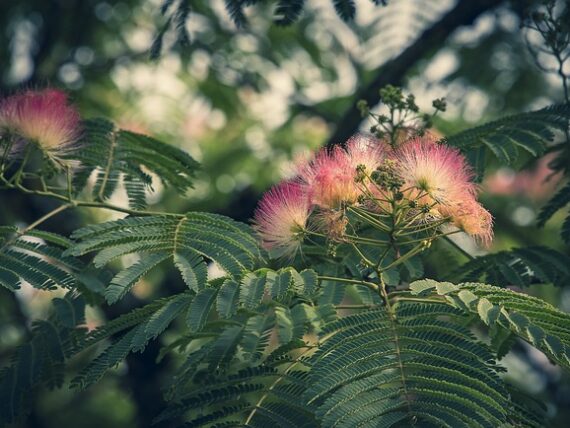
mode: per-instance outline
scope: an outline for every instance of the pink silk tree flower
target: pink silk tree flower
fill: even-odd
[[[397,170],[404,182],[403,188],[406,198],[419,198],[421,203],[434,203],[451,206],[458,205],[475,197],[477,189],[476,185],[472,182],[473,174],[463,155],[458,150],[436,142],[430,137],[417,137],[403,144],[395,150],[394,156],[397,162]]]
[[[344,203],[356,203],[359,197],[363,192],[362,186],[356,182],[357,172],[357,167],[364,166],[367,173],[371,174],[382,161],[384,157],[381,143],[374,139],[356,135],[347,142],[346,149],[336,146],[331,150],[323,149],[317,153],[314,159],[301,165],[297,168],[300,181],[307,187],[311,203],[323,209],[337,209]]]
[[[35,143],[49,158],[56,159],[74,149],[80,134],[80,116],[74,107],[69,104],[66,93],[56,89],[45,89],[37,91],[30,90],[10,96],[0,101],[0,130],[13,134],[21,139],[15,141],[18,150],[22,144]]]
[[[431,206],[430,214],[439,214],[439,218],[446,218],[453,224],[484,245],[488,246],[492,239],[492,215],[477,202],[477,186],[472,182],[473,174],[465,158],[457,149],[438,143],[430,137],[412,139],[396,149],[395,154],[398,172],[404,180],[405,196],[410,199],[416,198],[420,204],[427,204]]]
[[[358,192],[354,182],[354,177],[356,174],[356,170],[352,165],[345,150],[337,146],[330,151],[323,149],[317,153],[314,159],[299,166],[298,171],[299,178],[304,187],[306,187],[311,204],[315,205],[321,208],[330,209],[338,208],[344,202],[352,203],[358,198]]]
[[[485,209],[481,204],[474,199],[470,199],[459,207],[449,207],[447,213],[454,225],[472,237],[478,242],[484,246],[489,247],[493,238],[493,218],[490,212]],[[445,210],[441,208],[442,213],[445,215]]]
[[[274,187],[264,195],[254,215],[255,228],[260,235],[263,247],[277,257],[288,255],[294,255],[299,248],[303,239],[310,211],[310,207],[308,198],[302,186],[298,182],[285,181]]]
[[[386,143],[371,136],[361,134],[357,134],[349,139],[346,144],[346,150],[350,164],[356,172],[356,167],[364,166],[367,174],[369,175],[380,165],[386,157],[386,153],[389,147]]]

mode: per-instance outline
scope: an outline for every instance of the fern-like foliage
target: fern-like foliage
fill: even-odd
[[[157,31],[149,53],[152,59],[159,59],[162,49],[165,35],[170,30],[174,30],[176,42],[183,46],[190,42],[190,36],[186,27],[187,20],[191,19],[192,7],[192,0],[163,0],[159,10],[165,21]],[[246,27],[249,21],[246,12],[247,7],[270,3],[274,4],[274,23],[282,26],[291,25],[299,20],[306,6],[306,0],[276,0],[269,2],[258,0],[224,0],[224,5],[227,13],[236,27],[241,28]],[[352,0],[329,0],[339,18],[346,22],[352,21],[356,14],[356,2]],[[387,5],[389,0],[370,0],[376,5]]]
[[[74,177],[74,187],[79,191],[87,186],[90,177],[94,176],[95,180],[91,193],[94,198],[102,201],[108,199],[120,184],[124,184],[131,205],[137,209],[145,206],[145,189],[151,186],[152,180],[151,173],[156,174],[165,184],[173,187],[181,193],[192,187],[192,181],[199,164],[185,152],[174,147],[147,136],[115,128],[114,124],[104,119],[93,119],[85,122],[82,149],[73,154],[74,158],[82,163]]]
[[[305,0],[281,0],[277,2],[275,10],[276,24],[285,26],[293,23],[298,20],[302,12],[305,5]]]
[[[546,283],[561,287],[566,286],[570,283],[570,257],[551,248],[540,246],[520,248],[490,254],[478,257],[462,265],[454,272],[449,275],[450,279],[457,281],[475,282],[479,281],[506,286],[526,287],[536,283]]]
[[[167,393],[170,404],[157,421],[181,421],[193,426],[212,426],[218,424],[225,426],[316,426],[309,406],[298,400],[304,389],[305,367],[300,357],[312,351],[315,346],[305,342],[304,335],[318,330],[325,322],[321,312],[314,310],[314,300],[319,293],[316,272],[308,270],[298,272],[290,267],[275,271],[265,269],[246,274],[239,283],[229,278],[199,292],[189,309],[187,320],[190,333],[170,347],[187,355]]]
[[[564,208],[570,203],[570,183],[562,187],[542,208],[537,219],[537,225],[540,227],[544,226],[546,223],[555,213]],[[570,244],[570,213],[568,213],[562,225],[561,234],[562,239],[568,244]]]
[[[76,343],[77,326],[81,326],[84,322],[85,301],[80,297],[74,297],[69,293],[63,298],[57,298],[53,300],[54,311],[48,319],[35,321],[32,326],[31,333],[31,339],[26,343],[20,346],[13,358],[12,364],[0,370],[0,425],[11,423],[15,422],[28,413],[32,407],[32,389],[39,385],[43,385],[51,389],[61,387],[64,379],[65,360]]]
[[[101,341],[101,336],[106,337],[117,324],[121,325],[122,334],[117,338],[86,367],[81,372],[72,382],[72,386],[83,389],[96,382],[104,375],[106,371],[122,362],[130,352],[144,350],[148,342],[159,336],[183,311],[188,309],[193,297],[192,293],[186,292],[162,301],[158,308],[154,305],[149,307],[146,311],[139,311],[135,317],[137,324],[130,329],[126,329],[126,320],[121,318],[114,322],[115,326],[106,326],[85,337],[83,344],[93,345],[94,337]],[[132,323],[132,314],[130,318]]]
[[[447,138],[447,144],[457,147],[469,156],[478,172],[482,171],[489,151],[495,155],[502,163],[509,164],[516,161],[521,150],[525,151],[536,157],[543,153],[548,143],[554,139],[554,130],[564,131],[568,126],[570,118],[570,105],[564,104],[562,105],[555,105],[536,111],[509,116],[456,134]]]
[[[83,269],[82,262],[63,253],[71,246],[71,240],[56,234],[36,230],[32,230],[22,233],[16,227],[6,226],[0,226],[0,285],[12,291],[19,289],[21,281],[25,281],[37,289],[51,290],[61,287],[73,290],[78,285],[77,273]]]
[[[185,388],[189,382],[201,382],[197,370],[205,367],[218,371],[216,375],[220,383],[248,383],[258,376],[266,380],[275,379],[281,375],[279,369],[289,351],[307,348],[301,338],[316,325],[323,322],[319,312],[313,309],[313,300],[319,291],[316,272],[308,270],[298,272],[290,267],[275,271],[265,269],[244,274],[240,281],[230,278],[213,280],[200,290],[191,290],[158,300],[123,315],[89,332],[77,327],[84,323],[84,301],[68,294],[64,299],[53,299],[54,315],[47,320],[35,322],[31,341],[23,345],[14,357],[13,365],[4,369],[0,376],[2,406],[0,421],[12,421],[26,413],[31,389],[42,383],[50,387],[61,387],[65,364],[72,358],[99,344],[106,344],[94,359],[71,381],[71,387],[84,389],[100,380],[106,372],[119,364],[132,352],[142,352],[150,341],[154,340],[178,319],[186,323],[189,334],[165,348],[165,352],[184,348],[193,343],[202,343],[201,347],[189,354],[188,361],[181,369],[172,387],[178,391]],[[235,361],[241,361],[241,369],[260,366],[263,373],[249,372],[251,379],[232,377],[226,369],[235,370]],[[279,360],[274,341],[270,339],[274,334],[280,349]],[[272,400],[267,400],[268,409],[272,408]],[[275,392],[287,384],[284,380],[279,388]],[[267,359],[271,348],[272,358]]]
[[[207,263],[214,261],[232,277],[237,278],[246,270],[251,270],[262,255],[257,243],[249,227],[222,216],[204,213],[189,213],[184,216],[157,216],[133,217],[86,227],[75,232],[72,237],[79,241],[67,252],[74,255],[82,255],[92,252],[98,252],[93,261],[96,267],[101,267],[122,256],[137,253],[142,256],[138,262],[120,271],[112,280],[105,293],[108,302],[113,303],[124,297],[140,278],[156,266],[166,260],[173,261],[188,286],[197,293],[207,286]]]
[[[111,343],[73,379],[71,386],[84,388],[100,379],[106,371],[122,361],[130,351],[142,351],[148,342],[156,338],[189,306],[192,299],[192,291],[184,293],[157,300],[143,307],[136,309],[117,318],[94,330],[88,332],[83,328],[85,304],[84,300],[69,293],[63,298],[54,298],[52,315],[46,320],[37,320],[33,325],[30,340],[19,348],[14,356],[12,365],[5,368],[0,372],[0,423],[11,423],[26,415],[31,408],[32,390],[42,384],[52,389],[62,385],[65,365],[70,359],[96,345],[111,339]]]
[[[490,285],[475,283],[454,284],[429,280],[420,280],[411,284],[410,288],[415,294],[424,296],[434,294],[444,297],[446,302],[461,310],[478,316],[487,326],[502,328],[521,338],[545,353],[550,358],[563,367],[570,368],[570,315],[562,312],[551,305],[540,299],[520,293]]]
[[[212,372],[202,365],[199,357],[203,352],[197,353],[195,359],[187,362],[187,366],[191,364],[195,367],[192,378],[179,377],[173,388],[180,388],[180,378],[184,379],[184,392],[175,392],[176,400],[157,418],[156,422],[170,421],[170,426],[177,426],[176,419],[181,420],[186,426],[201,427],[222,426],[247,427],[313,427],[317,425],[312,409],[300,399],[306,387],[306,368],[301,357],[312,348],[300,340],[278,348],[264,357],[263,361],[256,365],[246,368]]]
[[[382,307],[345,317],[328,325],[321,333],[321,345],[308,362],[311,369],[308,379],[309,386],[304,395],[305,401],[317,407],[317,415],[324,426],[348,427],[361,426],[408,426],[415,424],[420,426],[481,427],[500,426],[508,420],[509,396],[498,374],[500,368],[496,366],[491,350],[461,324],[462,312],[448,306],[425,303],[401,303],[391,312]]]

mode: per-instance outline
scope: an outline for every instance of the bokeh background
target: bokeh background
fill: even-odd
[[[353,106],[359,95],[380,89],[373,82],[396,83],[415,95],[419,106],[428,111],[434,98],[446,97],[448,108],[436,121],[436,131],[445,135],[510,114],[541,108],[563,100],[560,77],[539,70],[527,48],[527,38],[539,43],[521,27],[521,2],[454,0],[393,0],[383,7],[366,0],[358,0],[356,18],[347,24],[337,16],[330,0],[309,0],[299,22],[285,28],[273,24],[273,3],[247,8],[248,27],[238,29],[227,14],[223,0],[192,0],[192,11],[186,25],[192,40],[182,45],[171,28],[164,33],[161,55],[152,61],[148,55],[156,34],[166,28],[158,0],[1,0],[0,5],[0,94],[5,95],[24,87],[56,86],[67,89],[85,117],[107,116],[126,129],[149,134],[184,149],[203,164],[195,188],[182,198],[157,186],[148,199],[162,208],[173,211],[208,210],[248,222],[262,192],[290,172],[295,158],[345,134],[367,129],[371,124],[354,114]],[[123,427],[150,426],[171,366],[167,358],[155,366],[158,346],[151,346],[144,354],[134,356],[89,391],[38,391],[30,419],[23,427]],[[495,216],[495,242],[490,251],[542,243],[567,252],[558,237],[559,216],[542,229],[534,227],[537,212],[557,187],[559,178],[550,174],[547,158],[536,162],[522,156],[517,166],[491,166],[482,184],[484,203]],[[521,344],[502,363],[509,367],[511,381],[545,401],[556,426],[565,427],[570,419],[570,379],[538,352]],[[0,289],[0,362],[5,365],[17,344],[25,339],[30,320],[45,315],[47,295],[24,288],[16,297]],[[0,195],[0,224],[26,224],[52,208],[52,202],[5,192]],[[138,285],[128,305],[135,306],[181,285],[165,271]],[[71,213],[47,224],[50,229],[66,234],[86,221],[103,221],[112,215],[104,212],[88,212],[84,218]],[[546,286],[533,286],[528,292],[542,297],[570,312],[570,291]],[[430,253],[428,272],[435,277],[451,263],[449,254]],[[92,326],[125,310],[125,306],[90,312]],[[471,252],[481,251],[469,242],[461,242]],[[114,198],[117,203],[126,203],[120,191]],[[467,18],[455,12],[459,9],[471,13]],[[402,56],[410,46],[415,48],[407,57]]]

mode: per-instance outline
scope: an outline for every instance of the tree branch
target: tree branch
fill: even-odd
[[[407,48],[397,57],[389,61],[377,70],[376,78],[365,87],[360,89],[351,106],[337,123],[336,129],[325,145],[330,146],[342,143],[352,136],[358,129],[362,120],[357,104],[358,100],[365,99],[371,107],[379,103],[379,89],[389,84],[397,86],[401,84],[406,74],[416,63],[420,59],[440,47],[443,43],[458,27],[472,24],[476,18],[485,12],[501,4],[505,0],[460,0],[457,5],[440,20],[422,33],[414,43]]]

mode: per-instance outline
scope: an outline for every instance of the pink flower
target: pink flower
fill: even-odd
[[[263,247],[272,252],[274,256],[293,255],[300,247],[310,210],[308,198],[300,184],[295,182],[287,181],[274,187],[265,194],[256,211],[254,217],[255,227],[261,236]]]
[[[462,230],[466,233],[474,238],[484,246],[488,247],[491,243],[493,236],[493,218],[490,212],[483,208],[475,199],[471,199],[459,206],[450,208],[447,212],[454,225]],[[445,216],[445,206],[439,209]]]
[[[340,207],[342,203],[355,203],[363,192],[363,186],[355,181],[357,174],[357,167],[363,165],[369,175],[381,163],[384,156],[382,143],[374,139],[360,136],[356,136],[347,141],[346,150],[336,145],[332,150],[322,149],[313,160],[298,167],[298,174],[301,181],[307,188],[311,203],[325,209],[332,209]]]
[[[369,175],[382,163],[386,156],[386,151],[389,150],[389,146],[383,142],[371,136],[360,134],[356,134],[347,141],[346,146],[346,150],[349,162],[356,172],[357,166],[364,166],[367,174]]]
[[[398,172],[404,180],[403,188],[405,196],[409,199],[415,199],[421,204],[427,204],[431,206],[430,214],[440,218],[448,218],[450,222],[472,236],[484,245],[489,245],[492,239],[492,215],[476,201],[477,187],[472,181],[473,174],[463,155],[456,149],[437,143],[432,137],[414,138],[396,149],[395,154]]]
[[[38,145],[44,153],[53,158],[57,158],[74,148],[80,133],[80,117],[77,111],[68,102],[67,95],[62,91],[54,89],[45,89],[38,91],[26,91],[6,98],[0,101],[0,131],[4,130],[21,138],[17,143],[32,142]]]
[[[458,205],[466,199],[474,197],[477,189],[472,181],[473,175],[463,155],[456,149],[438,143],[431,137],[419,137],[413,139],[397,148],[395,152],[398,172],[404,181],[403,189],[407,189],[407,197],[419,197],[426,203],[437,203],[445,205]]]

